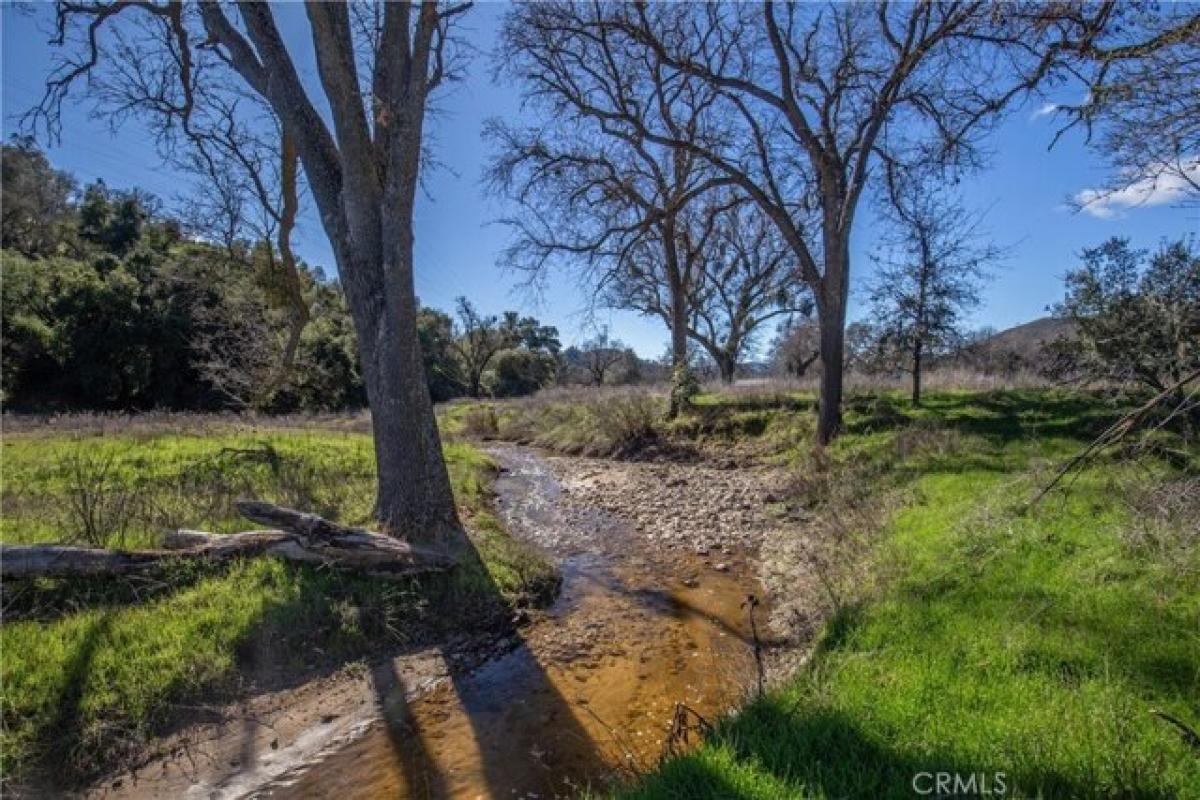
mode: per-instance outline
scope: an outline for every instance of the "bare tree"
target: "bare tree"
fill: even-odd
[[[797,280],[792,253],[780,236],[778,229],[756,205],[744,199],[731,206],[719,206],[715,211],[717,233],[703,261],[702,279],[696,288],[689,333],[711,356],[724,383],[731,383],[740,360],[753,345],[762,325],[783,315],[811,313],[812,304],[803,284]]]
[[[300,206],[299,163],[293,140],[276,127],[271,136],[261,137],[235,119],[233,108],[226,108],[227,123],[216,130],[202,130],[193,124],[185,141],[188,147],[182,151],[172,144],[166,157],[200,179],[201,189],[187,198],[184,211],[193,229],[221,239],[231,256],[254,268],[256,281],[269,307],[284,320],[286,338],[280,346],[270,328],[262,329],[262,339],[246,337],[239,342],[247,352],[232,360],[224,356],[206,359],[201,370],[214,385],[228,387],[227,395],[242,406],[266,406],[291,377],[301,337],[311,315],[300,267],[291,245]]]
[[[615,370],[627,364],[633,353],[619,340],[611,339],[606,328],[600,331],[595,338],[585,341],[579,348],[583,365],[593,386],[602,386],[611,380]]]
[[[845,333],[845,369],[848,373],[875,374],[892,370],[894,366],[894,360],[889,358],[881,344],[882,338],[878,327],[867,321],[859,320],[847,325]]]
[[[173,280],[178,298],[187,297],[196,324],[191,333],[189,346],[198,374],[226,404],[239,408],[261,408],[268,405],[271,398],[264,390],[264,386],[279,364],[278,322],[263,293],[254,287],[249,291],[226,292],[221,303],[212,302],[212,284],[228,274],[260,269],[266,262],[267,245],[248,246],[236,244],[224,254],[210,252],[205,255],[215,264],[208,269],[192,270]]]
[[[467,8],[467,4],[389,3],[373,16],[352,18],[349,5],[315,2],[306,6],[323,102],[315,104],[268,4],[61,2],[56,6],[56,38],[62,54],[47,82],[47,91],[34,117],[55,134],[59,129],[59,110],[75,84],[82,80],[115,80],[138,64],[152,67],[132,74],[152,77],[155,96],[187,125],[202,93],[222,94],[231,86],[260,97],[294,145],[336,259],[355,324],[372,414],[378,475],[377,516],[389,534],[415,540],[455,546],[463,541],[422,366],[413,283],[413,212],[421,165],[425,117],[431,92],[455,75],[453,52],[448,51],[452,21]],[[332,130],[317,107],[327,103]],[[107,109],[117,116],[126,110],[118,106]]]
[[[503,257],[506,263],[542,278],[555,261],[582,271],[580,278],[594,302],[652,313],[663,319],[671,333],[672,366],[685,365],[691,300],[700,279],[702,249],[689,242],[688,222],[683,217],[690,203],[726,181],[696,154],[647,139],[608,123],[609,118],[639,109],[676,137],[696,138],[704,109],[715,100],[715,92],[704,85],[670,82],[641,48],[612,48],[604,59],[572,67],[587,72],[596,85],[580,84],[565,73],[548,69],[539,50],[562,22],[560,7],[530,4],[509,19],[502,34],[503,71],[521,86],[526,102],[545,112],[547,123],[523,129],[492,121],[487,132],[499,152],[490,169],[491,185],[516,202],[520,212],[505,219],[518,237]],[[645,307],[652,294],[653,310]]]
[[[775,227],[748,199],[729,190],[711,189],[691,201],[677,216],[676,225],[678,258],[688,266],[689,279],[683,305],[688,314],[685,333],[711,356],[723,381],[731,383],[739,360],[753,343],[761,325],[776,317],[804,309],[803,285],[797,281],[790,250],[781,240]],[[663,280],[658,249],[652,246],[631,250],[627,269],[614,279],[609,289],[617,298],[613,303],[670,321],[673,314],[671,283]]]
[[[956,345],[963,333],[963,313],[978,305],[980,288],[987,266],[1002,257],[1001,248],[982,240],[981,216],[967,213],[938,191],[931,181],[910,181],[902,185],[891,185],[889,195],[891,202],[885,213],[891,229],[883,238],[874,257],[877,266],[869,289],[874,317],[882,342],[889,350],[903,356],[912,378],[912,404],[920,405],[922,372],[928,358]]]
[[[1157,194],[1183,202],[1200,199],[1200,10],[1192,3],[1170,3],[1151,6],[1107,0],[1090,9],[1056,3],[1034,11],[1059,29],[1064,59],[1085,91],[1083,101],[1048,105],[1062,121],[1054,142],[1071,129],[1083,129],[1087,141],[1108,160],[1113,168],[1105,186],[1083,192],[1075,198],[1077,205],[1085,206],[1119,196],[1124,204],[1135,205]]]
[[[515,343],[510,329],[503,327],[496,316],[483,316],[464,296],[456,299],[458,323],[451,347],[459,359],[467,384],[467,391],[470,397],[481,397],[483,375],[496,354]]]
[[[989,4],[788,4],[781,9],[768,2],[760,7],[737,4],[683,5],[603,4],[520,7],[512,12],[510,28],[538,31],[508,42],[510,53],[535,62],[547,81],[571,85],[585,102],[585,112],[626,135],[700,155],[752,198],[778,227],[796,259],[802,279],[812,288],[821,325],[823,373],[817,439],[826,444],[840,429],[845,324],[850,272],[849,241],[859,202],[875,165],[937,159],[971,164],[975,139],[1008,103],[1039,82],[1057,62],[1039,49],[1043,36],[1035,29],[1012,26]],[[653,70],[662,70],[664,85],[699,82],[719,94],[703,115],[722,125],[698,125],[694,136],[676,136],[641,104],[610,104],[610,93],[591,66],[615,60],[617,53],[640,45],[653,55]],[[724,133],[736,122],[736,136]]]
[[[802,378],[820,357],[820,329],[816,320],[806,317],[789,317],[780,328],[772,344],[772,353],[771,358],[773,367],[777,372],[797,378]]]

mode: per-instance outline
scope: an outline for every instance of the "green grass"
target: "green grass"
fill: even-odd
[[[154,545],[161,531],[182,526],[225,533],[247,528],[233,507],[233,500],[252,497],[298,507],[352,524],[369,522],[373,500],[373,451],[370,437],[359,434],[336,434],[318,431],[222,428],[211,430],[145,433],[132,426],[128,431],[101,435],[7,435],[3,444],[5,517],[0,524],[0,536],[5,542],[76,541],[87,544],[134,547]],[[95,521],[100,532],[91,543],[77,507],[89,493],[100,498]],[[460,445],[446,456],[449,465],[458,472],[459,482],[470,481],[473,465],[470,452]]]
[[[722,722],[709,741],[692,755],[676,758],[620,794],[627,798],[912,797],[917,773],[951,772],[997,788],[996,773],[1002,773],[1007,797],[1200,797],[1200,755],[1151,711],[1158,708],[1200,727],[1200,545],[1193,509],[1162,525],[1151,537],[1130,535],[1149,524],[1137,510],[1136,497],[1180,474],[1146,457],[1134,461],[1102,460],[1030,511],[1024,507],[1053,464],[1068,456],[1118,412],[1092,397],[1037,391],[980,395],[942,394],[916,412],[896,397],[850,403],[846,434],[833,449],[833,457],[877,491],[896,491],[904,497],[876,544],[874,580],[825,625],[810,665],[790,683]],[[954,446],[932,450],[909,447],[921,431],[954,432]]]
[[[280,686],[379,652],[436,640],[449,633],[485,629],[512,616],[509,607],[546,596],[556,584],[552,568],[541,556],[507,536],[490,510],[490,484],[495,467],[485,454],[465,443],[448,443],[445,454],[455,494],[480,559],[463,563],[450,575],[400,581],[373,580],[261,558],[238,562],[228,567],[182,566],[156,581],[44,581],[3,587],[6,619],[0,633],[0,772],[7,781],[49,770],[59,779],[80,780],[112,766],[178,715],[179,705],[219,702],[253,689]],[[351,433],[275,429],[144,431],[135,427],[103,435],[8,434],[4,443],[4,542],[81,541],[78,515],[68,511],[83,469],[97,496],[133,495],[137,507],[123,512],[122,533],[108,532],[104,545],[153,546],[161,529],[181,526],[223,532],[253,527],[238,519],[231,501],[241,497],[258,497],[308,509],[347,523],[369,523],[373,489],[373,453],[370,437]]]

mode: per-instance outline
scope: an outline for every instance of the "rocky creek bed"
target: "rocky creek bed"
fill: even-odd
[[[746,600],[752,595],[765,600],[757,575],[757,548],[774,523],[767,505],[780,475],[770,468],[722,469],[703,464],[632,463],[545,455],[508,444],[491,449],[504,470],[497,482],[497,507],[510,531],[546,549],[559,562],[564,581],[560,599],[513,635],[456,643],[341,674],[277,697],[261,697],[216,713],[217,719],[181,732],[166,754],[130,774],[97,787],[93,795],[115,797],[465,797],[542,798],[574,795],[586,787],[599,788],[656,762],[669,743],[671,725],[682,703],[693,725],[731,709],[758,682]]]

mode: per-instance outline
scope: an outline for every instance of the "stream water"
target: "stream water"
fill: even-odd
[[[759,588],[749,564],[732,557],[720,573],[693,556],[657,551],[646,537],[570,494],[541,456],[524,449],[504,446],[493,453],[506,469],[497,484],[499,510],[511,532],[546,549],[558,560],[564,579],[562,594],[544,617],[522,630],[518,647],[467,675],[457,677],[409,704],[398,690],[386,703],[386,723],[317,765],[272,796],[351,798],[542,798],[577,795],[585,787],[602,788],[616,778],[653,766],[661,756],[677,704],[682,703],[709,720],[735,703],[756,680],[745,599]]]

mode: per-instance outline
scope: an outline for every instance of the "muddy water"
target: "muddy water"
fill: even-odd
[[[681,703],[712,719],[743,696],[755,676],[744,600],[758,590],[749,565],[735,556],[727,559],[728,572],[719,572],[689,556],[660,552],[619,520],[591,508],[558,480],[546,459],[523,449],[506,448],[495,451],[507,471],[498,482],[499,508],[511,531],[546,548],[559,560],[564,577],[563,593],[544,618],[522,630],[520,643],[511,652],[407,705],[398,689],[386,705],[388,722],[272,795],[282,797],[385,798],[409,797],[500,798],[573,796],[585,787],[601,788],[618,776],[653,765],[661,754],[676,703]]]

